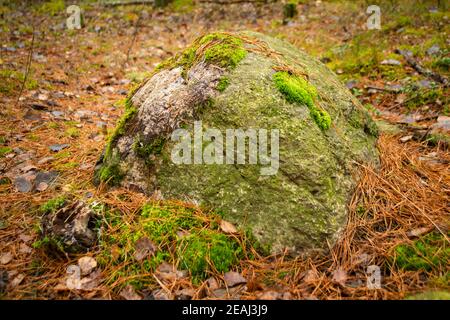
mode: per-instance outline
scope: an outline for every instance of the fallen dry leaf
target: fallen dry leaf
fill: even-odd
[[[82,257],[78,260],[78,264],[80,268],[81,274],[82,275],[87,275],[91,273],[97,266],[97,262],[93,257],[85,256],[86,257]]]
[[[418,237],[432,230],[432,228],[428,227],[421,227],[423,228],[418,228],[411,230],[407,232],[407,236],[412,238],[414,237]]]
[[[279,292],[271,291],[266,291],[257,296],[257,299],[260,300],[275,300],[280,299],[281,295]]]
[[[128,285],[124,287],[121,291],[119,295],[125,299],[128,300],[142,300],[142,297],[138,294],[136,292],[133,286],[129,284]]]
[[[12,261],[13,257],[14,256],[10,253],[12,252],[7,252],[3,254],[0,257],[0,264],[5,265]]]
[[[347,280],[347,275],[346,271],[341,268],[337,268],[333,273],[332,281],[338,283],[342,285],[344,285]]]
[[[19,252],[25,254],[31,253],[32,252],[32,248],[25,244],[26,243],[21,243],[19,246]]]
[[[237,285],[240,284],[246,283],[247,281],[240,273],[231,271],[230,272],[226,272],[224,275],[224,280],[227,286],[228,287],[232,287]]]
[[[237,233],[237,230],[235,226],[231,223],[225,220],[221,220],[220,225],[221,230],[225,233],[231,234],[236,233]]]
[[[157,248],[157,247],[151,240],[146,237],[143,237],[136,241],[135,245],[135,249],[134,258],[138,261],[142,261],[143,259],[152,255],[156,252]]]
[[[25,276],[25,274],[22,274],[22,273],[18,275],[11,281],[11,286],[12,288],[16,287],[24,280]]]

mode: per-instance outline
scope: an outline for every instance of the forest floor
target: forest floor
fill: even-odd
[[[449,291],[449,224],[450,158],[447,134],[450,129],[449,88],[434,75],[449,76],[449,12],[432,6],[433,2],[412,5],[407,1],[394,5],[390,1],[381,7],[381,30],[366,30],[367,4],[363,1],[312,1],[297,6],[298,15],[283,24],[283,7],[279,4],[260,4],[244,3],[229,5],[206,3],[193,5],[188,1],[175,1],[175,5],[160,9],[142,5],[109,7],[86,1],[78,3],[84,12],[84,27],[79,30],[67,30],[64,1],[54,1],[43,3],[1,5],[0,100],[0,297],[16,299],[71,299],[82,298],[123,299],[222,299],[401,299],[428,290]],[[101,260],[106,249],[112,257],[116,249],[101,241],[87,253],[53,256],[41,246],[40,227],[43,205],[58,197],[101,203],[111,212],[120,213],[120,224],[132,226],[142,206],[149,202],[158,207],[185,208],[205,220],[205,212],[188,204],[157,201],[121,188],[96,187],[92,184],[93,170],[108,136],[123,111],[124,99],[129,89],[148,75],[157,64],[181,50],[201,35],[216,30],[255,30],[285,39],[326,63],[379,122],[382,132],[378,143],[382,168],[361,167],[361,181],[349,206],[350,216],[346,233],[327,256],[291,259],[283,255],[262,256],[251,247],[244,247],[245,255],[227,275],[212,271],[203,279],[192,281],[190,275],[178,270],[176,260],[168,256],[167,263],[130,273],[130,259],[119,262]],[[71,289],[66,285],[70,269],[83,256],[93,257],[98,265],[86,275],[80,289]],[[381,289],[367,287],[368,268],[371,264],[381,267]],[[433,73],[421,74],[396,49],[410,52],[412,59]],[[119,232],[115,225],[107,223],[101,232],[115,234]],[[248,243],[243,234],[235,236],[241,245]]]

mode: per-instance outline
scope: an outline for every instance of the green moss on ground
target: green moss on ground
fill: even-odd
[[[40,207],[40,212],[44,214],[54,213],[55,212],[59,209],[63,207],[66,202],[67,198],[65,196],[61,196],[49,200]]]
[[[419,270],[431,271],[433,269],[447,266],[450,256],[450,248],[442,234],[436,232],[432,232],[410,244],[404,244],[398,245],[395,249],[394,260],[395,266],[401,269],[414,271]]]
[[[317,89],[314,87],[305,80],[297,76],[287,73],[289,72],[281,71],[275,73],[273,76],[273,80],[277,88],[284,96],[289,103],[296,103],[301,105],[305,105],[309,108],[311,117],[322,130],[327,130],[331,125],[331,116],[324,110],[317,108],[314,101],[317,99]]]
[[[158,204],[153,203],[144,205],[141,209],[140,214],[133,222],[125,221],[121,215],[112,213],[107,218],[110,230],[104,234],[101,244],[102,251],[99,258],[100,264],[114,264],[117,271],[110,280],[114,281],[119,275],[136,276],[136,280],[130,282],[139,288],[148,283],[149,278],[144,275],[153,271],[163,262],[174,264],[178,262],[178,269],[189,271],[194,282],[197,283],[207,277],[209,273],[214,271],[223,272],[229,271],[244,255],[243,250],[236,238],[222,233],[219,228],[220,216],[214,213],[205,214],[196,209],[172,203]],[[156,251],[139,261],[135,258],[137,241],[143,238],[147,238],[155,245]]]
[[[66,5],[64,0],[52,0],[44,3],[37,7],[37,11],[40,13],[48,14],[52,16],[65,12]]]
[[[450,300],[450,293],[445,291],[429,291],[425,292],[410,296],[406,297],[406,300]]]
[[[12,152],[13,150],[12,148],[8,147],[0,147],[0,158],[5,156],[7,154]]]

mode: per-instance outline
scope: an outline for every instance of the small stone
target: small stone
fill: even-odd
[[[422,80],[421,80],[417,82],[417,86],[420,88],[423,88],[428,89],[432,87],[432,82],[428,80],[424,79]]]
[[[224,280],[228,288],[229,287],[233,287],[240,284],[245,284],[247,281],[240,273],[231,271],[230,272],[226,272],[224,275]]]
[[[43,101],[47,101],[49,98],[48,94],[47,94],[42,93],[38,95],[38,100]]]

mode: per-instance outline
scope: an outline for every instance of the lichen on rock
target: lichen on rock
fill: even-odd
[[[244,32],[238,34],[216,33],[199,38],[186,50],[162,64],[130,95],[129,104],[135,111],[124,116],[96,168],[96,181],[108,181],[149,194],[157,192],[167,199],[173,198],[197,203],[223,212],[225,219],[252,233],[264,248],[269,246],[274,253],[288,248],[293,255],[326,250],[338,239],[346,223],[348,202],[357,183],[355,162],[377,165],[379,161],[376,147],[377,127],[361,105],[326,66],[284,41],[253,32]],[[170,137],[177,128],[193,133],[194,121],[201,120],[203,129],[214,128],[223,134],[228,129],[262,129],[279,132],[279,169],[274,175],[261,175],[262,163],[249,163],[177,164],[172,161],[172,150],[176,143]],[[213,141],[205,140],[201,143],[204,151]],[[109,176],[114,170],[118,176]],[[250,145],[246,145],[245,151],[249,151]]]

